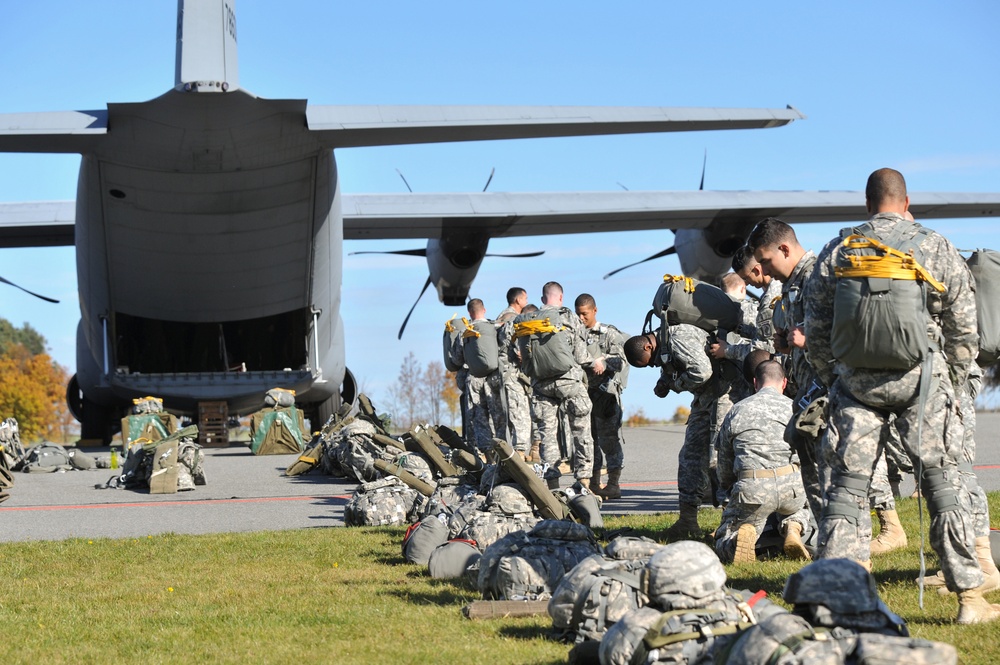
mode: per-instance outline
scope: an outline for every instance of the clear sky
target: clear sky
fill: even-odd
[[[1000,191],[1000,39],[1000,4],[993,2],[619,2],[363,2],[288,0],[269,2],[236,2],[241,86],[262,97],[307,99],[314,104],[491,104],[782,107],[791,103],[809,117],[788,127],[766,130],[536,140],[342,150],[337,155],[343,193],[405,192],[398,168],[417,192],[479,191],[495,167],[491,191],[572,191],[697,189],[707,149],[706,190],[861,190],[870,171],[886,165],[902,170],[912,191]],[[0,113],[104,108],[107,102],[146,101],[173,87],[176,3],[172,0],[7,3],[0,26]],[[536,303],[544,281],[560,280],[570,301],[582,291],[596,296],[600,319],[636,334],[663,274],[680,272],[675,257],[646,264],[605,281],[602,274],[671,245],[672,233],[659,231],[499,240],[491,243],[491,252],[547,251],[538,259],[486,259],[470,294],[483,299],[492,315],[500,311],[508,286],[523,285]],[[454,313],[426,293],[400,343],[395,333],[426,278],[426,264],[419,257],[357,256],[345,259],[344,296],[348,364],[377,405],[384,405],[402,359],[411,350],[423,362],[439,360],[442,323]],[[74,251],[63,249],[0,249],[0,276],[63,301],[54,307],[8,287],[0,289],[0,315],[18,324],[29,322],[47,337],[54,357],[73,371],[78,310]],[[74,199],[79,156],[0,155],[0,202]],[[668,417],[688,396],[659,400],[652,395],[655,370],[637,370],[624,397],[626,413],[641,406],[648,415]],[[1000,246],[1000,219],[933,222],[960,248]],[[837,225],[800,225],[802,244],[817,250],[836,233]],[[352,241],[345,251],[422,247],[422,241]]]

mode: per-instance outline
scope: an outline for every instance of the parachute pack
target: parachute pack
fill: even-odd
[[[454,353],[454,347],[461,334],[459,327],[455,325],[455,316],[450,320],[446,321],[442,340],[443,344],[443,360],[446,370],[452,372],[456,372],[462,370],[462,365],[456,361]]]
[[[892,370],[909,370],[921,362],[931,348],[928,332],[930,317],[927,307],[927,287],[943,292],[945,288],[922,266],[923,256],[919,245],[931,232],[918,224],[900,222],[885,239],[876,237],[870,224],[841,230],[842,248],[834,271],[837,278],[831,336],[831,349],[835,358],[853,368]]]
[[[647,313],[642,330],[642,335],[657,332],[661,352],[669,347],[668,330],[670,326],[684,324],[693,325],[712,334],[720,329],[732,331],[736,331],[742,323],[742,310],[740,304],[716,286],[688,277],[665,274],[662,282],[653,298],[652,309]],[[657,330],[653,328],[654,323],[658,323]]]
[[[572,331],[563,327],[558,319],[552,322],[553,310],[545,309],[519,315],[514,321],[514,337],[519,347],[523,373],[534,379],[541,380],[559,377],[570,371],[576,364],[573,352]],[[569,312],[568,308],[560,308],[559,313]]]
[[[496,328],[492,321],[480,320],[471,322],[463,317],[462,321],[466,327],[462,334],[462,340],[465,362],[469,369],[469,373],[474,377],[483,378],[496,371],[499,366],[499,348]]]
[[[979,350],[978,363],[984,367],[996,363],[1000,358],[1000,251],[979,249],[973,252],[967,262],[976,283],[976,301],[979,336]]]

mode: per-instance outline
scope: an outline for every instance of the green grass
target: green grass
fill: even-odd
[[[547,640],[548,617],[473,622],[462,618],[460,607],[479,597],[475,589],[460,582],[431,580],[422,567],[404,563],[400,553],[402,528],[324,529],[201,536],[170,535],[139,539],[16,543],[0,545],[0,620],[7,634],[0,644],[0,662],[91,663],[140,661],[145,664],[182,662],[341,663],[565,663],[568,646]],[[928,590],[923,611],[917,605],[918,548],[916,501],[904,499],[898,507],[911,542],[908,549],[875,558],[875,573],[883,599],[908,621],[912,634],[957,645],[962,663],[994,663],[1000,625],[954,626],[957,601]],[[787,575],[801,567],[801,563],[774,560],[727,568],[731,587],[765,590],[777,601]],[[631,527],[638,534],[655,537],[676,519],[676,515],[608,517],[608,528]],[[700,518],[706,531],[717,525],[718,511],[703,510]],[[937,562],[928,554],[928,570],[934,570]],[[1000,503],[1000,493],[990,495],[991,504]]]

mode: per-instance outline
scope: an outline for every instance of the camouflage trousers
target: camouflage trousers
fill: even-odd
[[[716,531],[715,551],[724,563],[732,562],[736,546],[736,535],[742,524],[752,524],[758,536],[763,533],[767,520],[772,513],[777,513],[781,518],[780,527],[783,534],[790,520],[802,525],[802,540],[806,542],[815,538],[817,527],[808,506],[800,472],[796,471],[787,475],[770,478],[747,478],[738,480],[729,491],[729,501],[722,515],[720,528]]]
[[[591,427],[594,442],[593,468],[596,474],[606,465],[608,471],[621,470],[624,465],[622,422],[623,415],[620,396],[598,390],[590,390],[589,394],[592,402]]]
[[[975,435],[976,423],[975,400],[964,387],[958,393],[961,420],[964,427],[964,434],[962,450],[962,460],[957,467],[971,498],[975,533],[976,537],[988,537],[990,533],[990,521],[986,493],[980,485],[973,469],[976,451]]]
[[[514,450],[527,454],[531,447],[533,426],[532,425],[529,396],[531,391],[530,387],[518,379],[518,375],[515,371],[512,376],[509,372],[504,378],[504,387],[507,403],[506,417],[509,429],[510,443]]]
[[[930,539],[932,547],[938,556],[947,586],[952,591],[974,588],[982,583],[983,577],[975,553],[971,497],[957,470],[961,460],[963,429],[959,413],[959,404],[941,360],[937,359],[934,386],[924,408],[921,441],[917,440],[920,411],[916,399],[892,409],[869,406],[857,400],[837,380],[830,391],[830,420],[827,433],[830,441],[831,482],[820,528],[820,543],[823,558],[848,558],[863,562],[870,559],[870,536],[863,537],[860,528],[863,515],[868,514],[868,489],[877,459],[881,455],[893,411],[902,443],[912,459],[922,463],[921,483],[930,515]]]
[[[578,379],[576,375],[534,382],[531,400],[531,413],[541,444],[540,450],[542,461],[552,466],[558,465],[560,458],[559,435],[560,405],[569,423],[573,474],[578,479],[591,478],[593,465],[593,443],[590,418],[592,406],[581,373]]]
[[[678,460],[678,491],[680,503],[689,505],[700,506],[704,498],[710,490],[710,455],[712,440],[712,430],[715,413],[715,398],[709,390],[694,396],[691,406],[684,437]]]
[[[501,380],[499,372],[493,372],[484,378],[469,376],[466,385],[466,393],[469,405],[469,423],[471,431],[471,440],[477,449],[484,452],[491,449],[494,436],[502,438],[506,437],[507,424],[501,394]]]

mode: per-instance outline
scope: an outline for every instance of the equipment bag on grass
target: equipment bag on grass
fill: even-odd
[[[410,488],[395,477],[389,477],[377,481],[364,483],[355,491],[345,507],[345,522],[347,526],[384,526],[401,525],[416,521],[421,514],[425,499],[419,492]]]

